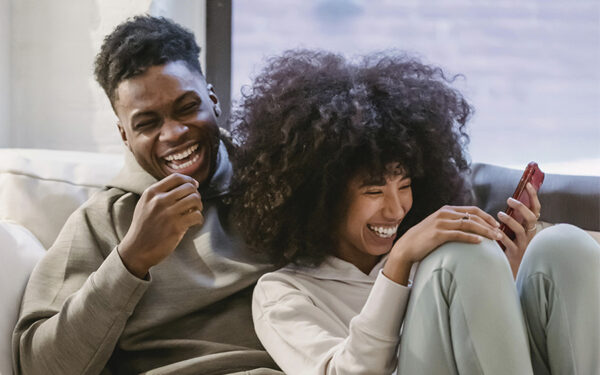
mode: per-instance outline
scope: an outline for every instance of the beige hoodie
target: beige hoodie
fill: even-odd
[[[131,154],[127,154],[124,168],[105,190],[96,194],[70,217],[54,244],[33,271],[24,295],[20,317],[13,336],[13,361],[16,374],[131,374],[144,372],[222,374],[264,367],[277,368],[262,348],[254,333],[250,310],[251,290],[256,280],[268,268],[252,258],[237,239],[226,229],[226,208],[221,199],[227,192],[232,171],[225,146],[221,142],[215,173],[208,186],[200,191],[203,201],[204,226],[190,228],[174,252],[162,262],[151,269],[147,280],[139,279],[128,272],[115,249],[129,228],[135,206],[142,192],[157,180],[139,166]]]

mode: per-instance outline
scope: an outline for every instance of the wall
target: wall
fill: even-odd
[[[426,62],[441,66],[450,74],[463,73],[464,77],[455,82],[457,87],[464,92],[475,108],[475,114],[470,122],[471,143],[470,149],[473,160],[523,168],[531,160],[537,160],[543,168],[562,173],[600,173],[600,0],[571,0],[421,1],[416,0],[371,2],[364,0],[288,0],[284,2],[273,0],[235,0],[233,12],[233,98],[239,97],[240,86],[250,82],[248,78],[262,65],[264,57],[282,50],[299,46],[324,48],[352,54],[392,48],[408,51],[421,57]]]
[[[10,138],[9,126],[10,120],[10,60],[10,9],[10,0],[0,0],[0,147],[8,147]]]
[[[0,21],[0,25],[10,24],[10,38],[2,38],[1,51],[7,50],[5,40],[10,40],[10,59],[8,63],[0,60],[0,78],[10,76],[10,89],[0,92],[2,99],[10,95],[11,111],[8,117],[4,112],[0,122],[1,147],[37,148],[111,152],[121,152],[122,144],[116,128],[116,118],[104,93],[93,77],[93,62],[104,37],[119,23],[136,14],[146,13],[170,17],[190,28],[198,35],[200,44],[204,39],[204,0],[169,1],[165,0],[56,0],[50,1],[28,0],[0,0],[4,19],[8,13],[12,22],[8,23]],[[9,13],[4,11],[10,6]]]

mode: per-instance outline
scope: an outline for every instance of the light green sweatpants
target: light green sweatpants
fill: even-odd
[[[519,274],[521,292],[525,313],[522,312],[520,301],[510,268],[503,252],[494,241],[484,240],[478,245],[454,243],[444,244],[422,261],[415,276],[404,322],[399,351],[398,374],[463,374],[515,374],[524,375],[533,374],[532,361],[538,375],[550,372],[538,372],[538,362],[548,367],[548,357],[556,358],[561,368],[565,362],[574,364],[586,361],[585,366],[597,366],[598,346],[598,275],[600,268],[597,263],[574,255],[599,245],[584,232],[572,226],[560,225],[540,232],[529,246]],[[563,349],[563,343],[550,344],[551,340],[546,340],[548,326],[541,317],[549,317],[553,324],[552,334],[558,338],[572,333],[571,316],[575,319],[589,313],[583,323],[575,322],[579,330],[588,328],[593,331],[575,340],[584,347],[584,358],[572,357],[573,347],[580,348],[571,342],[567,347],[569,360],[554,351]],[[565,237],[569,245],[562,251],[571,253],[571,263],[562,265],[553,259],[561,244],[556,235]],[[571,271],[578,272],[579,263],[583,274],[580,279],[570,278],[569,282],[554,279],[555,275]],[[546,350],[539,349],[538,359],[530,357],[529,342]],[[551,374],[598,374],[590,369],[573,372],[568,368],[567,372],[556,372]],[[563,293],[573,294],[572,298],[558,303]],[[550,277],[544,277],[543,267],[553,270]],[[561,294],[555,293],[557,283],[561,284]],[[590,251],[599,257],[600,249]],[[575,305],[568,310],[564,305]],[[561,314],[554,312],[560,307]]]
[[[517,288],[520,295],[529,336],[532,363],[535,375],[575,375],[600,374],[600,245],[582,230],[572,225],[560,224],[543,230],[532,240],[526,252],[517,276]]]

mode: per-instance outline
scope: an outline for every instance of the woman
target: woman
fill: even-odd
[[[546,342],[538,342],[548,331],[532,332],[532,322],[549,311],[534,303],[526,313],[526,327],[513,280],[532,237],[541,206],[534,189],[530,185],[531,208],[509,199],[508,204],[525,218],[522,225],[501,212],[497,217],[517,234],[513,242],[500,231],[498,222],[477,207],[467,205],[472,197],[464,176],[469,170],[464,151],[468,138],[464,128],[472,109],[460,94],[451,88],[442,71],[400,54],[372,55],[355,64],[333,53],[292,50],[269,62],[236,113],[238,150],[234,163],[236,174],[233,185],[240,195],[233,213],[234,221],[251,248],[269,255],[274,264],[286,267],[261,277],[254,292],[253,317],[258,337],[280,367],[288,374],[392,373],[397,366],[399,374],[532,374],[532,363],[542,369],[574,366],[594,359],[564,358],[557,366],[548,356]],[[545,258],[549,241],[553,247],[562,236],[593,260],[600,254],[597,244],[573,226],[560,226],[540,233],[540,247],[527,250],[537,258],[525,261],[528,273],[518,275],[523,301],[537,301],[548,289],[538,278],[538,257]],[[499,240],[508,248],[504,254],[494,240]],[[420,263],[411,285],[409,274]],[[534,345],[530,359],[528,342]],[[583,339],[583,347],[594,340]],[[569,310],[560,322],[567,322]]]

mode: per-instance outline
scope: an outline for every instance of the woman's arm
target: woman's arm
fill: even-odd
[[[335,293],[340,299],[332,300],[331,295],[319,295],[318,291],[311,292],[299,285],[292,274],[276,272],[264,276],[259,282],[254,292],[253,303],[253,316],[256,332],[262,343],[269,353],[286,374],[391,374],[396,367],[399,333],[409,294],[409,289],[390,280],[380,273],[377,278],[360,313],[352,318],[348,328],[342,317],[336,315],[341,306],[345,306],[343,292]],[[351,291],[350,287],[346,287],[347,292]],[[334,309],[328,307],[336,304]]]

